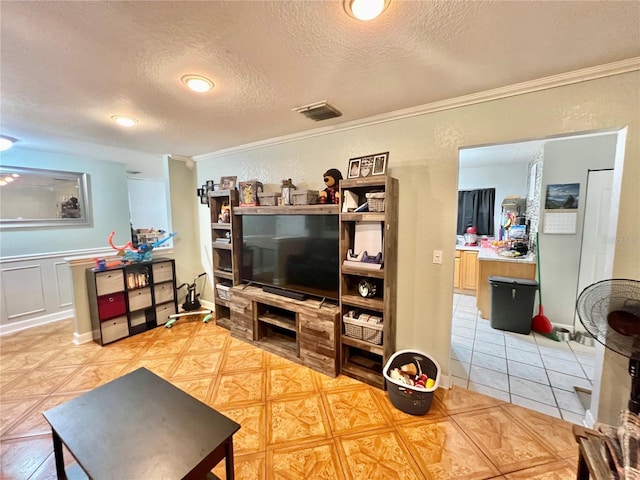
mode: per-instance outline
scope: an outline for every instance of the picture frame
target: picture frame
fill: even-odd
[[[581,184],[577,183],[565,184],[553,184],[547,185],[547,189],[545,199],[545,210],[557,210],[561,209],[566,210],[578,210],[580,185]]]
[[[356,158],[354,159],[350,159],[349,161],[348,174],[348,178],[358,178],[360,173],[360,158]]]
[[[258,192],[263,192],[263,184],[255,179],[250,181],[239,182],[239,189],[240,195],[239,206],[258,206]]]
[[[387,164],[388,156],[388,152],[383,153],[375,155],[373,160],[374,162],[373,169],[371,175],[375,176],[380,175],[386,175]]]
[[[389,152],[376,153],[376,154],[352,158],[349,161],[348,175],[347,178],[364,178],[374,176],[386,175]]]
[[[200,203],[204,205],[209,205],[209,203],[208,190],[207,185],[202,185],[202,187],[196,190],[200,199]]]
[[[237,176],[222,176],[220,182],[220,189],[223,190],[235,190],[237,182]]]

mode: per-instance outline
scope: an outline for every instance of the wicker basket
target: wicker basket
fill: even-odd
[[[385,212],[385,192],[372,192],[370,193],[366,193],[366,197],[368,202],[368,208],[370,212]]]
[[[377,345],[382,345],[382,337],[383,325],[382,323],[378,324],[369,323],[350,316],[344,315],[343,320],[345,328],[345,335],[349,337],[368,342]]]

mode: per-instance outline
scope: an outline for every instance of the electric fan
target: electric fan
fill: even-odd
[[[580,294],[577,300],[577,313],[582,324],[595,339],[606,347],[624,356],[629,358],[629,373],[632,380],[630,398],[628,405],[628,410],[635,414],[640,414],[640,281],[625,279],[610,279],[597,282],[585,288]]]

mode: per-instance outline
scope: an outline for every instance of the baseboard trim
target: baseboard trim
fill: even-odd
[[[73,337],[73,343],[77,345],[88,343],[92,341],[93,341],[93,332],[88,332],[80,334],[76,332],[74,332]]]
[[[440,378],[439,384],[439,388],[443,388],[448,389],[452,388],[452,386],[450,378],[448,375],[441,375]]]
[[[73,309],[68,309],[46,315],[17,322],[13,322],[4,325],[0,325],[0,336],[16,332],[30,328],[72,318],[74,314]]]

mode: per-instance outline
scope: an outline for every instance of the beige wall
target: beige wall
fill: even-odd
[[[338,167],[345,174],[348,158],[383,151],[390,151],[389,174],[398,178],[400,183],[397,347],[419,349],[434,355],[448,373],[452,305],[453,253],[457,199],[458,149],[465,146],[507,142],[603,129],[629,128],[620,205],[620,218],[637,218],[640,187],[640,73],[633,72],[620,75],[468,106],[391,121],[199,161],[197,165],[197,185],[224,175],[237,175],[239,180],[258,179],[266,184],[266,190],[276,190],[282,179],[291,177],[300,188],[322,189],[322,172],[331,167]],[[640,221],[620,221],[618,228],[614,276],[640,279]],[[603,379],[599,420],[616,422],[616,412],[626,404],[629,388],[628,376],[618,362],[606,361]],[[208,265],[210,233],[207,207],[197,207],[203,264]],[[431,258],[434,248],[449,252],[442,265],[431,264]]]

